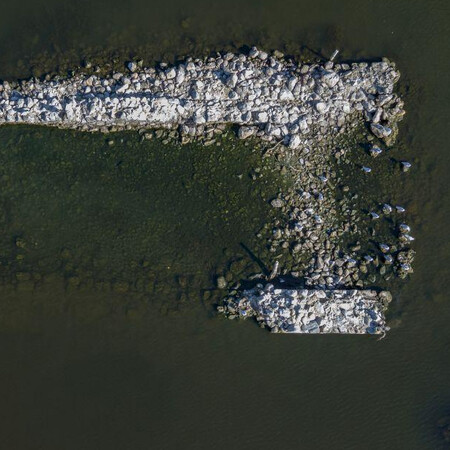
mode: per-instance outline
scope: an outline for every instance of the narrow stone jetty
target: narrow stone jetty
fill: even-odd
[[[181,133],[188,136],[201,135],[206,126],[214,127],[219,124],[235,124],[240,126],[238,135],[242,138],[256,136],[271,141],[281,141],[293,148],[298,148],[311,137],[317,142],[322,136],[342,130],[356,115],[363,116],[376,136],[386,140],[394,138],[396,131],[396,123],[404,115],[403,102],[392,90],[400,75],[393,63],[387,60],[371,63],[335,64],[331,61],[323,64],[304,64],[273,56],[254,48],[247,55],[230,53],[204,59],[189,60],[174,67],[140,68],[134,63],[129,64],[127,73],[116,72],[109,77],[81,74],[66,78],[57,78],[42,81],[35,79],[12,84],[6,81],[0,84],[0,123],[18,123],[37,124],[102,132],[136,128],[179,128]]]
[[[286,333],[381,334],[389,330],[386,324],[384,312],[391,299],[390,293],[386,291],[379,292],[372,290],[333,290],[311,289],[286,289],[276,288],[271,283],[249,290],[244,290],[237,296],[229,297],[218,311],[227,315],[229,319],[254,317],[262,327],[268,327],[271,332]]]

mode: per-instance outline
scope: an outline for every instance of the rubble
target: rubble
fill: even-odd
[[[286,333],[382,334],[389,330],[385,322],[384,312],[391,299],[389,292],[377,292],[373,290],[332,290],[310,289],[295,289],[277,288],[271,283],[248,290],[241,291],[239,295],[228,298],[218,310],[232,319],[237,318],[246,319],[253,316],[262,327],[267,327],[271,332]]]
[[[0,86],[0,123],[21,123],[46,125],[91,131],[100,130],[106,132],[120,129],[177,128],[189,135],[201,134],[205,126],[215,126],[219,124],[235,124],[241,127],[237,135],[244,139],[254,136],[270,141],[282,141],[296,149],[311,136],[319,134],[337,133],[356,115],[364,117],[374,134],[384,140],[395,136],[396,123],[404,115],[403,102],[392,92],[399,75],[393,62],[386,60],[371,63],[335,64],[303,64],[285,59],[279,52],[270,57],[256,49],[252,49],[249,56],[229,54],[203,59],[190,59],[174,67],[142,68],[135,62],[127,63],[128,73],[116,73],[104,78],[96,75],[78,74],[71,77],[40,81],[34,78],[20,83],[3,82]]]

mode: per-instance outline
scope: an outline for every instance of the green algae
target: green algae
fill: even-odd
[[[263,158],[264,148],[256,143],[244,143],[231,136],[220,136],[213,145],[205,147],[198,143],[182,145],[173,140],[163,139],[142,140],[138,132],[115,133],[107,136],[97,133],[80,133],[45,128],[13,126],[0,128],[0,221],[3,231],[0,241],[0,279],[4,289],[38,290],[48,283],[62,283],[67,291],[77,290],[111,292],[178,306],[189,300],[205,299],[204,291],[215,290],[215,279],[218,274],[226,274],[230,281],[237,276],[244,277],[259,269],[242,247],[242,242],[258,254],[258,241],[254,235],[275,213],[268,202],[286,182],[270,158]]]

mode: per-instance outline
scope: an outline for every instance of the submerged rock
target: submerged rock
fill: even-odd
[[[227,285],[227,282],[224,276],[218,276],[216,280],[217,288],[220,289],[226,289]]]
[[[274,208],[282,208],[284,205],[284,201],[282,199],[276,198],[271,201],[271,206]]]

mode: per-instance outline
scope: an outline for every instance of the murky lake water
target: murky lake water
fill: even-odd
[[[0,19],[0,77],[12,79],[73,67],[87,56],[115,58],[141,57],[148,62],[255,44],[297,55],[306,50],[328,56],[337,46],[343,59],[368,59],[386,56],[396,61],[401,71],[407,114],[401,126],[401,143],[392,155],[410,159],[415,165],[395,190],[401,189],[416,240],[417,259],[412,279],[394,290],[393,329],[382,342],[365,336],[273,336],[248,323],[237,323],[212,317],[214,275],[233,261],[237,272],[248,273],[260,270],[239,244],[249,243],[269,212],[263,196],[276,191],[279,177],[269,166],[257,184],[248,176],[258,163],[259,152],[232,142],[211,147],[162,145],[160,141],[140,142],[136,133],[117,134],[111,147],[107,137],[25,127],[0,128],[1,227],[0,376],[0,424],[2,449],[248,449],[290,448],[313,449],[445,449],[436,424],[439,418],[450,414],[450,300],[448,292],[450,244],[449,240],[448,133],[449,7],[446,1],[266,1],[230,1],[226,3],[134,0],[129,2],[29,1],[3,4]]]

